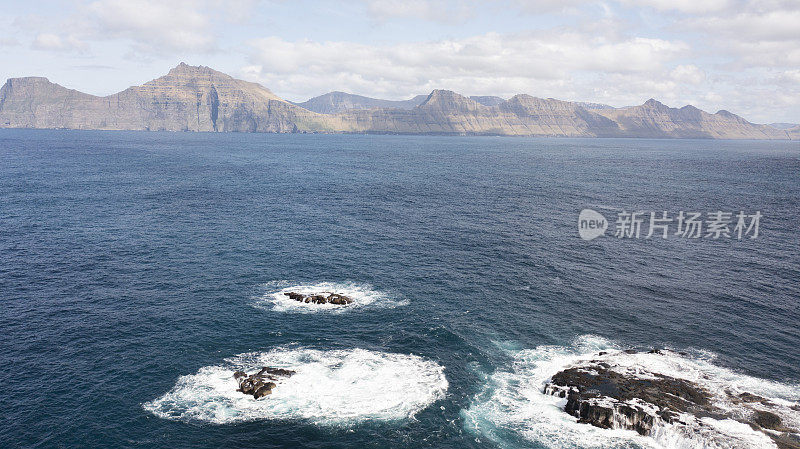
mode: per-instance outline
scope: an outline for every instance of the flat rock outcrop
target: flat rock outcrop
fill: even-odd
[[[299,302],[317,304],[321,304],[348,305],[352,303],[352,299],[344,295],[330,292],[322,292],[306,295],[295,292],[285,292],[283,294],[291,299]]]

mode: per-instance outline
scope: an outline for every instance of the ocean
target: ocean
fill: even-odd
[[[678,443],[575,423],[541,394],[541,382],[568,360],[608,348],[668,348],[677,351],[665,369],[694,375],[712,388],[740,388],[791,404],[800,401],[800,146],[797,142],[684,140],[237,134],[34,130],[0,130],[0,386],[0,439],[3,447],[176,448],[188,447],[467,448],[676,447]],[[616,238],[613,227],[623,210],[676,214],[686,211],[762,214],[758,237],[686,238]],[[259,402],[234,391],[233,370],[268,365],[290,367],[299,372]],[[283,291],[341,291],[355,300],[348,307],[318,306],[287,300]],[[578,236],[578,214],[585,209],[597,211],[610,222],[606,235],[589,241]],[[725,431],[681,444],[691,448],[727,439]]]

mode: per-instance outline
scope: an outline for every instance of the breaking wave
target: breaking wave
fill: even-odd
[[[255,306],[260,307],[268,307],[275,311],[305,313],[325,312],[340,313],[350,310],[370,307],[379,308],[389,308],[406,305],[407,301],[399,298],[387,292],[376,290],[369,284],[324,282],[312,283],[295,283],[288,281],[274,281],[265,285],[266,293],[256,299]],[[353,302],[346,306],[331,304],[320,304],[306,303],[293,300],[283,294],[288,292],[295,292],[307,295],[316,294],[322,292],[334,292],[351,298]]]
[[[143,405],[146,410],[161,418],[222,424],[260,420],[304,420],[321,425],[349,425],[368,420],[393,421],[409,418],[438,400],[444,398],[448,385],[442,366],[418,356],[370,351],[362,349],[325,351],[301,348],[297,349],[281,348],[266,352],[242,354],[228,359],[224,365],[203,367],[196,374],[181,376],[174,387],[164,395]],[[238,385],[232,374],[237,370],[252,371],[264,366],[280,367],[295,370],[296,374],[288,378],[279,380],[271,395],[259,400],[237,391]]]
[[[562,411],[567,399],[544,394],[543,389],[549,378],[563,369],[598,358],[598,351],[608,351],[601,359],[640,377],[655,373],[682,379],[695,383],[712,393],[715,406],[745,418],[748,411],[729,397],[746,392],[767,398],[772,404],[771,411],[779,415],[785,425],[797,429],[800,424],[800,386],[770,381],[741,374],[713,364],[714,354],[706,353],[689,354],[665,351],[661,354],[636,353],[628,354],[613,342],[596,336],[583,336],[576,339],[571,346],[542,346],[529,350],[512,351],[513,361],[511,368],[488,375],[486,385],[463,413],[466,429],[480,437],[488,438],[502,447],[517,447],[521,445],[541,445],[551,448],[625,448],[634,447],[657,448],[776,448],[775,443],[765,434],[735,420],[691,417],[692,426],[660,425],[650,436],[642,436],[632,430],[604,429],[578,422],[576,418]]]

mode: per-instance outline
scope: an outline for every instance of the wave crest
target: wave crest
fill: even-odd
[[[224,365],[203,367],[195,374],[180,377],[173,388],[166,394],[143,405],[146,410],[161,418],[199,421],[219,424],[270,419],[288,420],[297,419],[323,425],[348,425],[367,420],[392,421],[408,418],[445,396],[448,386],[443,366],[415,355],[377,352],[362,349],[325,351],[301,348],[297,349],[279,348],[268,352],[242,354],[226,360]],[[259,400],[236,391],[238,385],[232,375],[236,370],[251,371],[262,366],[282,367],[295,370],[296,374],[279,382],[269,397]]]
[[[661,354],[636,353],[628,354],[612,341],[590,335],[577,338],[571,346],[542,346],[528,350],[509,351],[513,358],[511,369],[490,374],[483,391],[474,398],[469,408],[462,412],[467,430],[492,440],[501,446],[518,446],[513,442],[520,439],[538,443],[551,448],[587,448],[636,447],[669,448],[776,448],[775,444],[768,436],[732,419],[719,420],[706,417],[693,420],[693,426],[662,425],[647,437],[630,430],[602,429],[582,423],[562,410],[567,399],[543,394],[543,388],[552,376],[560,371],[598,358],[599,351],[609,352],[603,359],[614,366],[642,375],[657,373],[692,382],[714,394],[715,406],[729,411],[734,416],[748,412],[729,397],[748,392],[769,399],[774,405],[771,411],[776,412],[787,425],[796,429],[800,422],[796,401],[800,400],[800,386],[770,381],[741,374],[713,364],[714,355],[709,353],[688,354],[666,351]]]
[[[408,304],[407,302],[387,292],[376,290],[369,284],[346,282],[342,283],[330,282],[306,283],[295,283],[288,281],[274,281],[265,285],[266,293],[256,299],[255,307],[268,307],[275,311],[284,312],[307,313],[316,313],[320,312],[339,313],[362,308],[391,308]],[[352,303],[346,306],[331,304],[320,304],[306,303],[293,300],[283,294],[290,292],[296,292],[306,295],[317,294],[321,292],[331,292],[341,294],[352,299]]]

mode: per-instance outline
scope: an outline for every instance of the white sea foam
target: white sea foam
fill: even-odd
[[[224,365],[203,367],[195,374],[180,377],[171,391],[152,401],[144,404],[144,408],[161,418],[199,421],[220,424],[247,421],[276,419],[281,420],[304,420],[315,424],[348,426],[366,420],[393,421],[409,418],[445,396],[448,385],[442,366],[418,356],[378,352],[361,349],[324,351],[301,348],[280,348],[267,352],[243,354],[226,360]],[[236,391],[238,385],[232,375],[237,369],[251,372],[263,366],[281,367],[297,371],[295,375],[278,381],[271,395],[259,400]]]
[[[649,377],[657,373],[694,382],[712,393],[715,406],[744,418],[748,410],[729,396],[747,392],[767,398],[774,404],[768,410],[780,416],[784,424],[795,429],[800,425],[800,412],[791,408],[800,398],[800,386],[769,381],[741,374],[713,364],[713,354],[684,355],[669,351],[660,354],[626,354],[612,342],[596,336],[579,337],[570,347],[542,346],[531,350],[509,351],[513,358],[511,369],[494,373],[487,377],[487,385],[463,413],[467,429],[496,442],[502,447],[515,447],[514,439],[521,438],[552,448],[648,447],[659,448],[775,448],[773,441],[764,434],[734,420],[696,419],[690,416],[685,417],[686,426],[665,424],[656,427],[651,436],[643,437],[633,431],[601,429],[581,422],[563,411],[566,399],[544,394],[542,390],[552,375],[566,368],[600,358],[611,365],[612,369],[640,377]],[[606,355],[599,357],[598,351],[608,351]]]
[[[389,308],[406,305],[407,301],[397,296],[384,291],[375,290],[371,285],[362,283],[337,283],[333,282],[299,283],[288,281],[274,281],[265,285],[265,293],[254,302],[257,307],[269,307],[273,310],[283,312],[314,313],[318,312],[339,313],[366,308]],[[352,299],[352,303],[346,306],[331,304],[320,304],[306,303],[290,299],[283,293],[294,292],[308,295],[326,292],[342,294]]]

